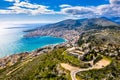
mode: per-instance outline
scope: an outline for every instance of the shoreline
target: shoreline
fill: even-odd
[[[27,36],[23,35],[23,37],[27,37],[31,38],[32,37],[39,37],[42,36],[47,37],[51,36],[49,37],[59,38],[64,40],[64,42],[63,42],[52,44],[45,45],[43,46],[30,51],[27,51],[15,53],[14,54],[3,57],[0,58],[0,69],[3,69],[7,67],[7,66],[11,66],[20,61],[24,61],[27,57],[28,56],[30,56],[32,58],[41,54],[47,53],[52,50],[56,48],[66,47],[70,47],[75,45],[76,41],[79,39],[79,35],[77,34],[75,37],[73,33],[71,36],[73,37],[71,39],[70,35],[66,35],[66,34],[61,36],[59,35],[46,35],[32,36]],[[10,65],[7,64],[10,63]],[[19,60],[20,59],[22,60]]]
[[[0,58],[0,59],[8,57],[12,55],[23,53],[28,52],[29,53],[33,52],[37,49],[46,47],[47,46],[54,46],[68,42],[68,40],[61,37],[48,36],[33,36],[36,37],[48,37],[59,38],[65,40],[62,42],[58,42],[54,44],[55,43],[51,44],[48,44],[34,49],[30,51],[26,51],[28,50],[15,53],[12,53],[12,54],[1,57]],[[30,37],[28,38],[32,38],[34,37]],[[22,36],[23,38],[23,35]]]
[[[64,46],[65,48],[67,43],[68,45],[68,40],[67,40],[63,38],[65,41],[65,42],[58,43],[54,44],[50,44],[43,46],[39,48],[33,49],[35,50],[29,51],[21,52],[10,55],[3,57],[0,58],[0,70],[5,68],[9,66],[11,66],[18,62],[20,58],[22,59],[19,61],[24,61],[24,58],[25,60],[27,56],[30,56],[32,58],[39,55],[43,53],[43,54],[52,50],[56,48],[54,47],[63,47]],[[10,65],[7,64],[10,63]]]

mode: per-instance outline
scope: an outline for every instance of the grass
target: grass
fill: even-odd
[[[28,57],[27,60],[28,61],[30,62],[25,62],[27,61],[11,66],[13,67],[8,67],[4,70],[1,70],[0,79],[3,80],[39,80],[37,79],[42,80],[64,80],[62,79],[67,80],[68,77],[64,74],[59,74],[57,70],[57,65],[61,62],[66,62],[63,59],[63,55],[61,55],[62,53],[65,49],[63,48],[59,49],[56,49],[51,52],[47,54],[43,54],[37,57],[31,61],[29,61]],[[11,72],[10,73],[10,74],[7,73]],[[6,75],[7,74],[9,75]]]
[[[102,79],[109,80],[119,80],[120,78],[120,61],[113,59],[112,60],[105,57],[103,58],[112,62],[111,63],[111,64],[104,68],[98,70],[96,69],[88,71],[84,71],[84,72],[77,73],[77,77],[82,78],[84,80],[104,80]]]
[[[64,60],[68,62],[66,63],[69,63],[75,66],[80,66],[80,60],[77,60],[79,59],[73,56],[68,55],[67,52],[64,52]]]

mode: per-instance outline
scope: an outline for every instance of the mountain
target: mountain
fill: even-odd
[[[52,24],[50,24],[43,26],[40,27],[32,30],[29,30],[26,32],[30,32],[23,37],[27,37],[42,36],[48,36],[61,37],[68,40],[70,43],[75,43],[78,39],[80,37],[78,37],[81,33],[82,32],[90,30],[101,29],[105,29],[109,28],[114,29],[120,29],[120,25],[114,22],[113,22],[110,20],[106,18],[94,18],[90,19],[79,19],[75,20],[73,19],[69,19],[62,21]]]
[[[116,23],[111,21],[111,20],[104,17],[100,17],[102,18],[98,18],[84,19],[76,19],[78,20],[73,19],[69,19],[62,21],[58,22],[58,23],[46,25],[44,26],[39,28],[39,29],[44,28],[51,28],[64,29],[74,29],[78,27],[82,27],[93,26],[97,26],[95,25],[102,26],[120,26]]]
[[[35,30],[48,29],[48,28],[51,29],[56,29],[63,30],[61,29],[68,30],[75,29],[79,27],[86,28],[89,26],[97,26],[95,27],[100,26],[104,27],[107,26],[120,26],[120,25],[114,22],[107,18],[103,17],[99,18],[95,18],[87,19],[88,18],[84,19],[76,19],[78,20],[73,19],[69,19],[58,22],[53,24],[49,24],[44,26],[42,26],[36,29],[26,31],[26,32],[30,32]]]

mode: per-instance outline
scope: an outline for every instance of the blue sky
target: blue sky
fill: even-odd
[[[3,21],[6,22],[11,23],[11,22],[15,23],[19,22],[23,23],[32,22],[38,22],[45,23],[61,21],[62,20],[72,18],[85,18],[100,17],[104,16],[105,17],[120,17],[120,0],[0,0],[0,22],[4,23],[3,22]]]
[[[60,9],[59,5],[66,4],[68,4],[74,6],[97,6],[103,4],[107,4],[110,2],[107,0],[27,0],[29,3],[34,4],[38,4],[48,6],[50,6],[50,9],[59,10],[60,10]],[[13,5],[13,3],[10,3],[9,0],[8,1],[6,0],[0,0],[0,8],[2,9],[6,9],[8,7]],[[22,0],[20,1],[24,1],[26,0]]]

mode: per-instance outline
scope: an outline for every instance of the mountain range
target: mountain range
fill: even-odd
[[[69,29],[69,30],[78,28],[79,27],[84,28],[82,27],[87,28],[88,26],[92,26],[90,27],[94,26],[98,27],[96,26],[105,26],[103,27],[108,26],[119,26],[119,24],[117,24],[117,23],[112,21],[113,20],[103,17],[99,18],[95,18],[87,19],[88,18],[84,19],[69,19],[58,22],[53,24],[49,24],[44,26],[42,26],[34,30],[37,30],[49,28],[55,28],[60,30],[63,29]],[[118,18],[114,18],[114,20],[115,21],[115,19],[119,19]]]
[[[95,18],[87,19],[69,19],[58,22],[53,24],[49,24],[44,26],[39,27],[35,29],[26,31],[27,32],[29,32],[25,35],[24,36],[24,37],[28,37],[43,36],[48,36],[61,37],[68,40],[69,41],[73,43],[75,43],[78,39],[79,37],[78,36],[83,32],[89,31],[89,30],[108,29],[106,28],[113,29],[120,29],[120,25],[115,22],[114,22],[107,18],[103,17],[99,18]]]

